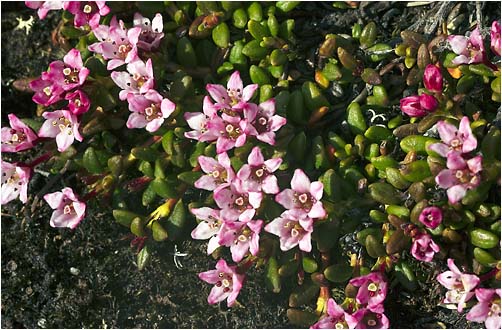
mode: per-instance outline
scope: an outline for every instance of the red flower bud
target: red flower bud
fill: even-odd
[[[434,65],[430,64],[425,68],[424,74],[423,81],[425,87],[430,91],[437,92],[441,92],[443,88],[443,78],[440,69]]]

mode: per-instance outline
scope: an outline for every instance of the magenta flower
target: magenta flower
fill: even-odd
[[[85,216],[86,204],[78,199],[78,198],[74,193],[72,189],[67,187],[60,192],[56,192],[44,195],[44,198],[49,205],[54,211],[50,220],[50,225],[53,227],[65,227],[75,229],[76,227]]]
[[[474,292],[470,292],[479,285],[480,279],[475,275],[462,273],[455,264],[453,259],[450,258],[446,261],[450,270],[442,273],[437,276],[437,281],[449,290],[447,293],[443,303],[448,304],[456,304],[458,312],[462,312],[466,302],[470,300],[474,294]]]
[[[297,209],[292,209],[282,213],[280,217],[276,218],[265,226],[264,230],[278,236],[280,240],[280,247],[282,251],[287,251],[298,245],[301,251],[310,252],[312,248],[311,241],[311,235],[313,231],[313,220],[305,215],[307,214]]]
[[[32,99],[35,103],[40,104],[44,106],[48,106],[57,102],[62,99],[62,93],[64,93],[64,89],[60,85],[50,80],[49,81],[47,76],[42,75],[42,77],[34,80],[30,82],[29,86],[35,93]]]
[[[135,27],[140,27],[141,29],[137,46],[141,49],[148,51],[156,50],[159,47],[161,40],[164,36],[163,29],[163,19],[161,14],[157,13],[151,22],[150,19],[144,17],[139,13],[135,13],[133,23]]]
[[[28,185],[31,174],[31,169],[28,167],[23,167],[0,160],[2,177],[1,178],[1,199],[0,204],[3,205],[19,197],[22,203],[27,203],[27,193]]]
[[[425,69],[424,74],[423,81],[424,85],[429,91],[436,92],[441,92],[443,88],[443,77],[441,71],[437,66],[430,64],[428,64]]]
[[[80,90],[76,90],[75,92],[69,93],[66,94],[65,99],[69,101],[68,106],[71,113],[75,115],[79,115],[84,113],[88,111],[90,107],[90,100],[86,93]]]
[[[168,99],[162,97],[159,93],[154,90],[150,90],[144,95],[140,95],[128,94],[127,99],[129,103],[129,110],[132,111],[126,124],[127,128],[142,128],[146,127],[146,131],[153,132],[157,131],[164,121],[167,118],[175,111],[175,104]]]
[[[196,113],[191,113],[187,112],[183,115],[188,124],[193,130],[185,133],[185,137],[203,142],[211,141],[215,141],[218,137],[219,133],[210,131],[207,128],[209,120],[213,119],[217,114],[217,110],[214,106],[209,97],[210,96],[205,96],[203,103],[203,113],[198,112]]]
[[[93,29],[99,26],[99,23],[101,16],[106,16],[110,12],[110,8],[106,5],[106,1],[65,1],[64,9],[75,15],[74,20],[74,27],[81,27],[87,25],[87,24]]]
[[[248,164],[243,165],[237,174],[237,176],[244,184],[249,191],[255,191],[257,192],[262,191],[267,194],[276,194],[280,191],[277,182],[277,178],[272,173],[278,169],[282,162],[282,158],[275,158],[265,161],[259,147],[254,147],[248,157]]]
[[[238,274],[236,266],[228,266],[224,259],[220,259],[216,265],[216,269],[200,273],[198,278],[210,284],[215,284],[208,297],[208,304],[215,304],[226,299],[227,299],[227,306],[229,307],[233,306],[242,287],[245,278],[245,274]]]
[[[478,301],[478,303],[467,313],[466,318],[467,320],[480,323],[484,322],[487,329],[501,329],[501,306],[500,301],[501,293],[501,289],[496,289],[480,288],[475,290],[475,294]]]
[[[49,137],[54,138],[55,136],[59,152],[63,152],[73,143],[75,139],[81,142],[83,139],[78,130],[79,124],[76,116],[67,110],[58,110],[53,112],[44,112],[43,116],[46,120],[38,132],[39,137]]]
[[[258,221],[236,222],[224,222],[218,235],[219,237],[219,244],[229,247],[232,255],[232,260],[235,262],[240,262],[249,251],[254,256],[258,255],[259,247],[259,234],[263,224],[263,220],[256,220]]]
[[[191,236],[193,239],[204,240],[209,239],[207,250],[208,255],[212,253],[220,246],[219,241],[218,233],[220,232],[223,221],[220,216],[220,211],[206,207],[201,207],[203,208],[191,209],[191,213],[195,215],[197,219],[201,220],[195,229],[191,232]]]
[[[346,321],[350,329],[389,329],[389,321],[387,317],[383,313],[383,308],[379,309],[365,308],[361,308],[351,315],[347,314]]]
[[[123,71],[119,72],[115,71],[111,73],[111,77],[115,84],[123,89],[119,93],[120,100],[126,100],[129,94],[144,94],[154,87],[155,83],[151,58],[146,63],[138,59],[127,65],[127,72]]]
[[[110,60],[107,65],[107,70],[112,70],[126,63],[131,63],[138,60],[137,45],[141,31],[141,27],[135,27],[130,29],[126,29],[122,21],[118,22],[115,15],[110,22],[110,26],[100,25],[92,31],[99,41],[89,46],[88,49],[96,53],[102,54],[106,60]]]
[[[221,217],[226,221],[238,221],[247,222],[253,218],[262,201],[262,196],[261,192],[250,192],[246,190],[240,180],[234,180],[229,187],[219,190],[214,192],[214,199],[216,203],[221,209]]]
[[[346,319],[348,314],[344,310],[344,309],[337,304],[333,298],[329,298],[327,304],[327,314],[321,317],[319,321],[310,327],[310,329],[344,329],[349,328]]]
[[[207,174],[198,179],[194,184],[195,188],[218,192],[220,189],[228,187],[235,177],[235,174],[232,168],[229,157],[225,152],[217,155],[217,160],[210,157],[202,156],[198,156],[198,161],[203,171]]]
[[[235,71],[230,77],[227,84],[227,90],[223,85],[209,84],[205,88],[216,102],[215,106],[219,109],[233,108],[234,109],[241,109],[245,108],[248,102],[253,96],[259,84],[254,84],[243,87],[243,83],[239,72]]]
[[[287,209],[295,209],[302,210],[310,218],[314,219],[319,218],[323,218],[326,216],[326,212],[320,200],[323,194],[323,184],[318,181],[311,183],[306,174],[300,169],[296,169],[291,182],[292,189],[286,189],[276,195],[275,200]]]
[[[468,117],[464,116],[461,121],[458,130],[455,126],[444,121],[439,121],[437,124],[437,128],[440,136],[443,143],[436,143],[429,146],[430,150],[434,151],[443,157],[447,157],[450,152],[469,153],[477,148],[477,140],[471,130]]]
[[[49,71],[42,74],[44,79],[52,81],[61,86],[63,90],[68,91],[82,85],[85,81],[90,72],[89,68],[84,67],[80,52],[76,48],[72,49],[64,56],[63,61],[54,61],[49,66]]]
[[[18,119],[16,115],[11,113],[8,116],[10,127],[3,127],[1,130],[1,152],[16,152],[26,150],[32,148],[36,142],[37,136],[28,126]]]
[[[436,176],[435,180],[439,187],[447,190],[448,199],[451,204],[455,204],[464,197],[468,190],[476,188],[481,182],[480,173],[482,169],[482,156],[477,156],[466,161],[459,153],[449,153],[447,160],[448,169],[444,169]]]
[[[366,304],[371,308],[375,307],[382,304],[386,297],[387,291],[387,282],[385,277],[383,273],[377,272],[373,272],[366,275],[351,279],[349,283],[359,288],[356,298],[356,301],[360,304],[364,305]]]
[[[271,145],[275,145],[275,132],[285,125],[287,121],[286,118],[280,116],[275,114],[275,99],[271,99],[264,102],[259,105],[257,114],[252,119],[248,119],[252,122],[252,125],[256,131],[256,138],[261,141]],[[245,108],[244,110],[245,114],[247,112]]]
[[[490,33],[491,41],[490,46],[491,44],[491,49],[493,53],[499,56],[501,56],[501,27],[499,22],[497,21],[493,21]]]
[[[239,116],[230,116],[222,113],[222,118],[216,116],[207,122],[207,129],[212,136],[217,136],[216,151],[218,154],[229,150],[235,147],[240,147],[244,145],[246,141],[248,133],[247,126],[248,128],[248,123],[246,120],[242,120]]]
[[[438,105],[437,100],[432,96],[424,93],[420,96],[416,95],[405,97],[400,100],[400,107],[402,111],[406,114],[411,117],[422,117],[426,115],[431,112],[435,111]]]
[[[429,228],[434,229],[441,223],[443,218],[442,211],[439,207],[433,206],[432,207],[428,207],[424,208],[419,216],[419,221]]]
[[[40,19],[44,19],[49,11],[52,10],[58,10],[63,9],[63,1],[25,1],[25,5],[30,8],[33,9],[38,9],[37,13]]]
[[[434,254],[440,251],[440,247],[435,243],[429,235],[425,234],[419,234],[419,236],[414,238],[413,243],[411,249],[411,254],[418,260],[428,262],[432,261]]]
[[[456,65],[465,64],[478,63],[483,61],[485,55],[485,51],[482,37],[479,30],[479,25],[471,34],[469,38],[465,37],[466,36],[452,35],[448,36],[447,40],[451,47],[454,53],[459,55],[453,59],[452,63]]]

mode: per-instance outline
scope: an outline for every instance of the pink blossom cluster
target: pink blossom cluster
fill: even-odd
[[[464,116],[461,120],[458,129],[453,125],[443,121],[438,122],[437,127],[442,143],[437,143],[430,145],[430,149],[443,157],[447,157],[446,163],[447,169],[442,170],[435,178],[436,183],[442,188],[447,190],[448,199],[451,204],[455,204],[463,198],[468,190],[476,188],[481,183],[482,159],[481,154],[470,158],[470,153],[474,151],[477,147],[477,140],[470,127],[469,118]]]
[[[230,77],[226,89],[223,85],[208,84],[206,88],[211,97],[205,96],[202,113],[186,113],[185,118],[192,131],[185,133],[185,137],[204,142],[216,141],[216,150],[218,154],[225,152],[235,147],[243,146],[249,137],[253,136],[260,141],[271,145],[275,145],[275,132],[286,124],[286,119],[275,114],[275,99],[270,99],[258,105],[250,102],[258,86],[254,84],[244,87],[239,72],[235,71]]]
[[[105,1],[25,1],[26,6],[32,9],[37,9],[37,12],[40,19],[44,19],[50,10],[58,10],[63,9],[68,11],[74,15],[74,27],[81,27],[90,26],[90,28],[98,27],[101,16],[105,16],[110,12],[110,8],[107,6]]]
[[[471,32],[469,37],[461,35],[450,35],[447,40],[452,50],[457,56],[452,61],[452,63],[457,65],[487,62],[487,54],[479,26],[478,26]],[[491,26],[490,35],[490,48],[495,56],[501,56],[501,29],[499,21],[493,21]]]
[[[444,304],[456,305],[458,312],[461,312],[466,305],[465,303],[471,299],[476,294],[472,291],[480,284],[480,279],[475,275],[461,272],[452,259],[451,258],[446,261],[450,270],[442,273],[437,276],[438,282],[449,290],[446,294],[445,298],[443,301]]]
[[[156,14],[155,18],[151,21],[137,12],[134,17],[134,26],[128,30],[122,20],[118,21],[114,15],[109,25],[100,25],[92,30],[99,41],[89,46],[89,50],[102,55],[108,61],[107,66],[108,70],[113,70],[127,63],[126,71],[111,71],[111,77],[115,84],[121,88],[119,95],[120,100],[127,101],[131,113],[126,124],[127,128],[145,128],[150,132],[155,132],[175,110],[175,104],[163,96],[154,89],[155,83],[152,61],[150,58],[145,61],[141,59],[139,51],[153,51],[157,50],[163,37],[163,20],[161,14]]]
[[[437,98],[434,96],[423,92],[421,95],[414,95],[403,98],[400,101],[400,109],[406,114],[411,117],[422,117],[436,110],[439,104]],[[423,82],[426,89],[431,93],[440,94],[443,88],[443,77],[440,69],[436,65],[428,64],[424,72]]]
[[[86,93],[81,89],[86,79],[90,72],[88,68],[84,67],[80,52],[76,49],[72,49],[64,56],[63,61],[55,61],[50,64],[48,72],[43,72],[41,77],[31,82],[30,87],[35,93],[32,99],[36,103],[46,106],[52,105],[64,98],[68,102],[64,107],[52,112],[44,112],[43,116],[46,120],[38,132],[38,137],[56,138],[57,145],[60,152],[64,151],[73,143],[75,139],[81,142],[83,139],[78,130],[79,124],[78,116],[88,111],[90,107],[90,100]]]
[[[412,242],[411,252],[412,256],[418,260],[427,262],[431,262],[435,254],[440,251],[440,247],[432,240],[431,236],[422,232],[420,232],[412,237],[413,243]],[[424,208],[419,216],[419,221],[426,227],[431,229],[435,229],[441,224],[443,217],[442,210],[438,207],[433,206]]]
[[[311,327],[311,329],[342,329],[346,328],[353,329],[385,329],[389,328],[389,321],[384,312],[384,308],[383,303],[386,297],[388,284],[384,274],[379,272],[372,272],[372,273],[352,279],[349,283],[359,288],[355,299],[357,304],[356,305],[357,311],[345,310],[340,306],[331,298],[328,300],[327,309],[327,314]]]

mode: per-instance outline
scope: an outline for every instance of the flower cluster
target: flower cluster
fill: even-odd
[[[185,133],[185,137],[204,142],[216,141],[217,154],[225,152],[235,147],[243,146],[249,137],[254,136],[260,141],[271,145],[275,145],[275,133],[286,123],[286,119],[275,114],[275,102],[272,98],[258,105],[250,102],[258,86],[254,84],[244,87],[239,72],[235,71],[230,77],[226,88],[221,85],[208,84],[206,88],[215,103],[206,95],[203,106],[203,113],[186,113],[185,118],[193,131]]]
[[[107,6],[105,1],[25,1],[26,6],[33,9],[38,9],[37,13],[40,19],[44,19],[50,10],[58,10],[63,9],[68,11],[74,15],[74,27],[83,27],[90,26],[90,28],[98,27],[101,16],[105,16],[110,12],[110,8]]]
[[[406,114],[411,117],[422,117],[436,110],[438,106],[438,101],[435,96],[423,92],[421,95],[414,95],[403,98],[400,101],[400,109]],[[440,69],[434,65],[430,64],[425,68],[423,82],[426,89],[433,93],[441,93],[443,86],[443,77]]]
[[[108,70],[113,70],[127,63],[126,71],[111,71],[111,79],[122,89],[119,94],[119,98],[128,102],[131,113],[126,124],[127,128],[145,128],[150,132],[155,132],[175,110],[175,104],[155,90],[155,82],[152,63],[152,59],[142,60],[140,56],[140,51],[154,51],[158,48],[163,37],[163,22],[161,14],[157,14],[152,21],[137,12],[134,17],[134,26],[128,30],[122,20],[118,21],[114,15],[109,25],[100,25],[92,31],[99,41],[89,46],[89,50],[102,55],[108,61],[107,66]]]
[[[480,172],[482,171],[482,156],[480,155],[469,158],[469,154],[477,148],[477,140],[471,131],[470,124],[468,117],[463,117],[460,122],[458,129],[453,125],[443,121],[438,122],[437,127],[442,143],[437,143],[430,145],[430,149],[443,157],[447,158],[446,164],[448,168],[441,171],[436,177],[436,183],[442,188],[447,190],[448,199],[450,203],[455,204],[463,198],[468,190],[476,188],[481,182]]]
[[[327,315],[325,315],[315,324],[310,328],[315,329],[341,329],[345,328],[354,329],[387,329],[389,326],[389,321],[384,312],[383,301],[384,303],[387,293],[387,281],[384,275],[379,272],[372,272],[372,273],[352,279],[349,284],[359,288],[355,300],[357,304],[345,310],[340,306],[331,298],[328,300],[327,309]],[[353,307],[358,308],[353,312]]]

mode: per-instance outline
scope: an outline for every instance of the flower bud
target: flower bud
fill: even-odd
[[[490,46],[492,51],[499,56],[501,56],[501,27],[499,22],[497,21],[493,21],[490,34],[491,40]]]
[[[440,70],[437,66],[430,64],[425,67],[423,82],[425,87],[430,91],[437,92],[441,92],[443,87],[443,78]]]
[[[414,96],[409,96],[404,98],[400,100],[400,107],[402,111],[406,114],[411,117],[422,117],[426,115],[427,111],[421,107],[420,102],[420,96],[416,95],[412,95]]]
[[[433,112],[437,107],[438,106],[438,102],[434,96],[430,95],[423,93],[425,94],[420,95],[420,104],[421,108],[429,112]]]

